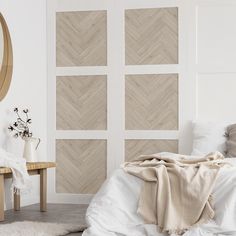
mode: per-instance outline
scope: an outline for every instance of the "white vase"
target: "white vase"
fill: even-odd
[[[38,161],[37,156],[37,155],[36,151],[39,145],[40,141],[40,139],[39,138],[29,137],[24,137],[23,139],[25,142],[23,156],[26,160],[28,162],[36,162]]]

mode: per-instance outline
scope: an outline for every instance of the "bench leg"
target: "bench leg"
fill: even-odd
[[[14,196],[14,210],[16,211],[20,211],[20,192],[18,192],[18,195],[15,191]],[[18,191],[20,191],[19,189]]]
[[[47,169],[40,169],[40,198],[40,211],[45,212],[43,211],[47,211]]]
[[[4,221],[4,202],[5,202],[4,200],[5,196],[4,181],[4,175],[0,175],[0,221]]]

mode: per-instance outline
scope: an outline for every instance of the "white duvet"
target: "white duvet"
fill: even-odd
[[[164,236],[169,234],[158,233],[156,226],[144,224],[143,220],[137,213],[137,208],[140,190],[141,190],[142,180],[126,173],[122,169],[118,169],[112,176],[112,177],[105,182],[102,187],[93,199],[86,213],[86,220],[89,228],[83,233],[83,236],[119,236],[123,235],[128,236]],[[227,168],[225,167],[221,169],[216,182],[213,193],[214,200],[215,216],[214,221],[209,222],[206,224],[196,228],[194,228],[185,233],[184,236],[215,236],[232,235],[236,236],[236,158],[231,158],[226,160],[235,165],[235,167]]]

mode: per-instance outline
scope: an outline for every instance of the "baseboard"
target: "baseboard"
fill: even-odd
[[[39,203],[39,196],[30,196],[30,197],[26,195],[25,196],[21,196],[21,207],[27,206],[30,205]],[[5,200],[5,210],[8,210],[13,209],[13,198],[9,198]]]
[[[34,196],[29,198],[26,197],[21,199],[21,206],[26,206],[39,203],[40,200],[38,196]]]

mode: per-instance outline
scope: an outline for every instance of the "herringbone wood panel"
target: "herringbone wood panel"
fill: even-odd
[[[57,107],[57,129],[66,130],[101,130],[106,129],[107,119],[107,89],[106,76],[67,76],[63,77],[57,77],[57,99],[56,103]]]
[[[56,29],[57,41],[57,57],[56,55],[57,62],[57,66],[96,66],[107,65],[107,18],[106,11],[83,11],[79,12],[63,12],[57,13],[57,24]]]
[[[125,11],[125,23],[126,53],[126,64],[129,65],[154,64],[178,64],[178,8],[161,8],[159,9],[134,9]]]
[[[178,129],[178,76],[175,74],[170,74],[168,75],[130,75],[126,76],[126,129],[131,130],[173,130]]]
[[[126,161],[130,161],[136,158],[140,155],[151,154],[161,152],[171,152],[178,153],[178,141],[176,140],[126,140],[125,145],[125,152],[126,154],[125,159]]]
[[[106,140],[57,140],[56,145],[56,160],[57,164],[56,173],[56,191],[59,193],[70,193],[89,194],[93,194],[97,192],[101,185],[104,181],[106,177]]]

